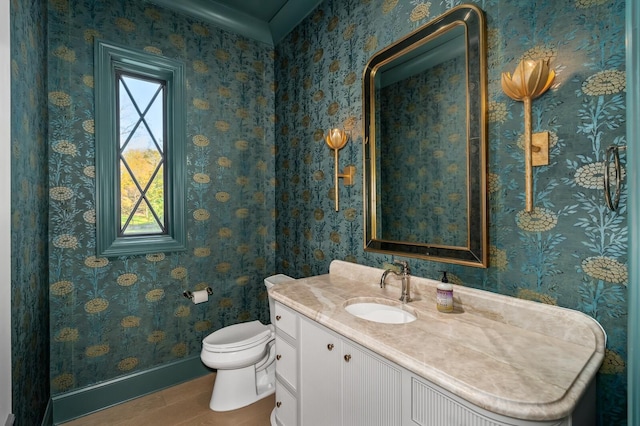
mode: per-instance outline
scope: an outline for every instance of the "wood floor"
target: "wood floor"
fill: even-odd
[[[215,373],[118,405],[98,412],[63,424],[65,426],[94,426],[113,425],[122,426],[126,425],[137,426],[202,426],[206,425],[227,426],[270,426],[269,416],[275,404],[275,395],[265,398],[247,407],[227,412],[214,412],[209,409],[209,404]]]

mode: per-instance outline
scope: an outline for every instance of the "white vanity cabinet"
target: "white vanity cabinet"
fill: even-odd
[[[289,315],[298,316],[297,325],[298,334],[293,347],[289,341],[276,335],[276,352],[283,355],[276,363],[276,388],[278,425],[325,426],[391,426],[459,426],[552,426],[591,425],[594,417],[595,385],[592,385],[571,416],[555,421],[526,421],[503,416],[480,408],[340,335],[312,320],[287,309]],[[285,355],[290,360],[297,355],[297,363],[286,362]],[[294,364],[298,367],[298,371],[290,371]]]
[[[434,384],[322,325],[277,303],[275,311],[281,315],[276,324],[276,405],[277,425],[330,426],[417,426],[550,426],[593,425],[595,401],[595,387],[593,382],[570,416],[555,421],[526,421],[500,415],[481,408]]]
[[[342,425],[347,426],[401,425],[402,421],[401,410],[402,382],[402,373],[400,368],[318,324],[302,316],[299,323],[300,329],[299,345],[300,357],[300,371],[299,392],[301,425],[308,426]]]
[[[278,424],[285,424],[285,406],[296,405],[287,415],[298,426],[332,425],[462,426],[592,426],[596,424],[595,376],[604,358],[606,337],[600,324],[581,312],[455,285],[456,310],[452,315],[437,311],[435,296],[439,282],[419,277],[411,277],[414,299],[408,306],[415,314],[416,320],[407,324],[380,323],[359,318],[344,308],[352,303],[371,303],[398,305],[399,288],[388,282],[388,288],[380,289],[378,285],[383,269],[334,260],[328,274],[298,279],[293,285],[275,286],[269,292],[282,318],[276,322],[278,336],[277,345],[282,357],[277,363]],[[295,357],[295,365],[285,362]]]
[[[276,350],[276,408],[275,415],[277,424],[281,426],[295,426],[299,424],[298,420],[297,397],[298,367],[297,338],[298,340],[298,315],[288,308],[276,302],[275,307],[275,320],[276,336],[275,340]]]

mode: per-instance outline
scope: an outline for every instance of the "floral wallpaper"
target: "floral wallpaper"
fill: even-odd
[[[579,310],[599,320],[608,334],[606,357],[597,377],[598,419],[601,425],[626,425],[627,220],[625,187],[622,191],[621,209],[615,214],[605,208],[602,179],[605,148],[612,144],[625,145],[625,6],[623,0],[573,0],[569,1],[483,0],[474,2],[486,12],[488,38],[489,184],[490,268],[480,269],[409,259],[414,274],[438,279],[440,270],[448,270],[451,282]],[[278,150],[276,166],[277,190],[276,206],[278,243],[277,271],[298,277],[326,273],[330,261],[336,258],[379,267],[392,261],[392,257],[363,251],[362,136],[362,99],[361,76],[368,59],[377,51],[461,2],[456,0],[327,0],[276,47],[276,143]],[[501,72],[512,72],[521,58],[547,58],[558,76],[551,90],[533,102],[533,130],[550,132],[550,165],[534,168],[535,211],[524,213],[524,170],[521,137],[523,130],[523,105],[508,98],[500,89]],[[340,185],[340,212],[333,211],[332,157],[321,136],[328,129],[337,125],[351,131],[351,140],[340,154],[340,168],[352,163],[359,167],[355,186]]]
[[[11,147],[12,151],[11,164],[11,248],[12,258],[11,299],[12,401],[16,426],[40,424],[49,399],[49,306],[47,276],[48,263],[47,254],[47,226],[48,202],[46,194],[47,183],[46,154],[47,117],[46,68],[46,3],[39,0],[11,2]]]
[[[380,92],[381,126],[381,136],[383,143],[379,154],[380,168],[382,214],[378,216],[381,229],[381,239],[400,241],[425,242],[449,246],[467,247],[467,202],[466,191],[468,179],[466,157],[458,153],[466,150],[465,127],[461,133],[458,123],[466,123],[466,61],[463,55],[421,73],[383,88]]]
[[[142,2],[71,0],[12,2],[12,198],[13,212],[12,333],[14,411],[19,425],[38,423],[50,394],[58,394],[197,354],[203,336],[227,324],[254,319],[268,321],[267,298],[261,280],[276,271],[298,277],[326,273],[330,261],[337,258],[380,267],[394,258],[363,251],[362,137],[361,78],[365,63],[375,52],[457,4],[460,0],[327,0],[273,50],[265,46]],[[626,308],[627,275],[626,194],[623,186],[621,208],[616,214],[604,208],[602,186],[604,151],[611,144],[625,145],[624,0],[573,0],[569,1],[483,0],[475,2],[486,11],[488,34],[489,102],[489,183],[491,266],[487,270],[409,259],[414,274],[435,278],[446,268],[452,282],[583,311],[600,321],[608,335],[606,358],[598,376],[598,424],[626,425]],[[188,69],[188,252],[106,259],[95,257],[95,186],[93,118],[93,40],[97,37],[185,61]],[[520,58],[548,58],[558,77],[552,89],[533,103],[533,130],[551,132],[550,166],[534,168],[536,211],[523,213],[522,104],[509,99],[500,89],[500,74],[513,71]],[[351,132],[351,140],[341,152],[340,168],[352,163],[359,167],[355,186],[340,186],[341,211],[333,211],[332,157],[322,138],[325,130],[338,124]],[[211,286],[214,292],[207,304],[191,305],[181,292]],[[34,362],[25,362],[24,354],[35,352]]]
[[[203,337],[228,324],[258,319],[268,323],[268,304],[263,279],[275,271],[274,73],[272,48],[143,2],[96,0],[49,0],[48,77],[49,139],[49,281],[51,329],[51,388],[54,395],[187,357],[199,356]],[[185,62],[187,70],[187,239],[187,252],[113,258],[96,257],[96,240],[95,167],[93,49],[95,37]],[[214,291],[208,302],[195,305],[183,296],[183,291],[209,287]]]

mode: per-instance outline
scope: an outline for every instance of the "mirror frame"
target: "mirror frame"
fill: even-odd
[[[453,8],[404,37],[373,55],[365,67],[363,76],[364,168],[364,250],[369,251],[483,268],[488,266],[487,138],[487,75],[486,52],[486,25],[483,11],[475,5],[465,4]],[[421,243],[378,239],[379,205],[377,159],[375,145],[385,142],[376,140],[376,75],[382,67],[420,47],[459,25],[463,25],[465,29],[467,81],[467,144],[467,243],[465,247],[450,246],[426,242]]]

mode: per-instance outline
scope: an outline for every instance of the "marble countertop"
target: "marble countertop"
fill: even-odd
[[[355,317],[344,309],[346,302],[354,297],[384,299],[390,304],[399,305],[400,283],[393,273],[388,276],[386,289],[379,288],[379,279],[384,270],[340,261],[333,261],[328,274],[306,278],[275,286],[269,292],[274,299],[433,383],[478,406],[492,412],[524,420],[557,420],[570,414],[595,375],[604,357],[606,337],[600,325],[589,316],[576,311],[454,285],[454,313],[437,312],[435,298],[437,281],[411,276],[412,300],[406,307],[419,318],[409,324],[380,324]]]

